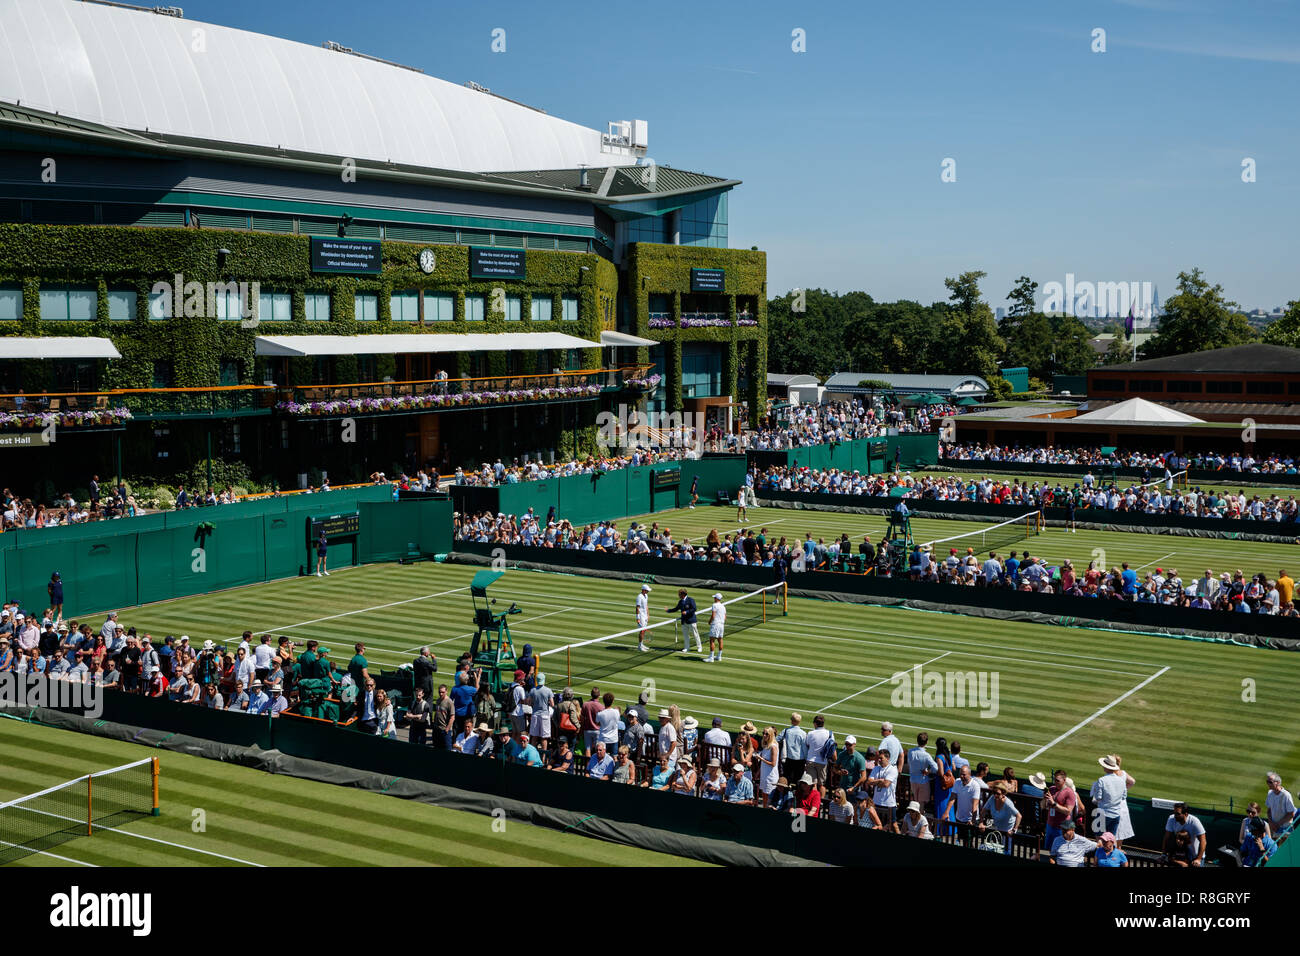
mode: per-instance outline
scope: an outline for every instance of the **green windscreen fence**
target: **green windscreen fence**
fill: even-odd
[[[648,466],[616,470],[597,475],[581,475],[504,485],[494,488],[467,487],[450,489],[458,510],[474,513],[485,510],[514,515],[524,514],[531,508],[543,522],[553,506],[559,517],[580,525],[675,508],[687,503],[692,481],[698,476],[701,502],[713,500],[719,490],[727,490],[733,497],[745,478],[746,458],[738,455],[660,463]],[[673,472],[678,473],[675,481],[659,477]]]
[[[307,525],[312,518],[357,513],[361,519],[357,535],[331,542],[331,560],[336,563],[394,560],[415,550],[422,555],[451,551],[451,500],[439,499],[393,502],[388,486],[349,492],[275,499],[70,527],[13,532],[0,535],[0,573],[6,598],[17,600],[30,610],[48,607],[47,585],[53,572],[58,571],[64,583],[66,617],[240,586],[299,574],[313,560]]]

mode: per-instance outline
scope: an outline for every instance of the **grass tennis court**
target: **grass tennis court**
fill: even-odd
[[[90,837],[81,837],[10,865],[20,866],[424,866],[664,866],[703,865],[694,861],[507,820],[505,832],[493,832],[492,817],[436,807],[367,791],[289,777],[164,750],[0,718],[0,803],[94,771],[156,754],[160,757],[161,816],[136,819]],[[206,832],[193,832],[194,809],[205,811]]]
[[[882,719],[892,720],[900,737],[909,743],[919,730],[960,740],[969,758],[1015,768],[1021,774],[1063,766],[1081,783],[1095,778],[1098,755],[1118,751],[1137,781],[1134,796],[1180,797],[1207,807],[1261,798],[1263,774],[1273,768],[1289,779],[1300,773],[1300,746],[1291,730],[1294,702],[1300,694],[1300,657],[1283,652],[1102,631],[791,598],[789,616],[742,631],[729,640],[723,664],[704,663],[700,654],[672,654],[598,682],[625,703],[649,680],[653,682],[658,707],[674,702],[704,725],[717,714],[732,728],[746,720],[783,727],[791,710],[825,714],[837,736],[852,732],[874,742]],[[473,567],[424,563],[412,565],[375,565],[153,604],[123,614],[123,620],[151,632],[230,642],[246,627],[320,639],[345,661],[355,640],[365,640],[369,659],[389,669],[412,659],[422,643],[431,644],[446,672],[474,633],[468,587]],[[516,641],[544,650],[630,628],[638,583],[514,570],[492,587],[498,602],[517,601],[525,612],[509,620]],[[983,718],[975,707],[894,706],[892,675],[919,666],[938,672],[998,674],[997,713]],[[675,589],[660,585],[651,596],[652,621],[664,620]],[[781,512],[800,527],[821,514]],[[1209,750],[1226,739],[1236,741],[1230,757]],[[699,521],[723,518],[722,509],[700,509]],[[1243,681],[1254,681],[1254,703],[1243,702]],[[1139,544],[1164,543],[1163,536],[1131,535]],[[707,607],[708,591],[695,595]],[[1202,547],[1223,542],[1187,541]]]
[[[1071,533],[1061,528],[1049,527],[1040,534],[997,550],[1003,555],[1026,548],[1055,565],[1068,557],[1081,573],[1093,559],[1114,567],[1127,560],[1138,571],[1175,567],[1188,585],[1210,568],[1217,574],[1240,569],[1248,575],[1262,571],[1274,578],[1284,566],[1294,575],[1300,568],[1300,543],[1280,544],[1162,534],[1085,530]],[[863,534],[870,534],[873,542],[879,543],[887,525],[887,516],[777,508],[749,508],[749,524],[737,525],[735,507],[700,505],[694,510],[684,509],[634,517],[618,523],[625,529],[630,521],[658,523],[670,528],[676,540],[687,538],[701,544],[711,528],[720,534],[767,527],[771,537],[803,540],[805,532],[829,541],[847,531],[856,551]],[[911,518],[914,539],[920,543],[966,534],[996,522]],[[1078,511],[1079,521],[1089,520],[1086,511]],[[947,558],[947,545],[937,557]],[[1285,527],[1269,523],[1265,529]],[[988,554],[976,553],[981,562]],[[855,500],[845,495],[847,505]]]

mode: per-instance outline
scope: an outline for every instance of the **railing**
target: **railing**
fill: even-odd
[[[17,417],[23,420],[4,423],[21,427],[40,427],[43,415],[76,416],[88,426],[120,424],[126,421],[270,414],[274,409],[297,414],[329,414],[335,411],[405,411],[590,398],[645,379],[654,366],[643,364],[604,369],[589,369],[538,374],[477,377],[462,379],[293,386],[243,385],[202,388],[124,389],[90,392],[17,393],[0,395],[0,419]]]

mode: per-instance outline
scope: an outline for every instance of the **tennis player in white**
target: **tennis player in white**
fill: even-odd
[[[642,652],[647,650],[644,640],[649,623],[648,598],[651,589],[648,584],[643,584],[636,600],[636,617],[637,627],[640,628],[638,650]]]
[[[743,524],[748,523],[747,510],[747,490],[746,486],[742,484],[737,495],[737,518],[738,524]]]
[[[722,657],[725,622],[727,612],[721,593],[714,593],[709,622],[710,654],[704,662],[720,662]],[[714,652],[715,640],[717,645],[716,658]]]

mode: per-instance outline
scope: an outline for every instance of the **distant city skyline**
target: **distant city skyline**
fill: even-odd
[[[946,301],[943,279],[973,269],[989,273],[982,286],[987,302],[1000,307],[1020,274],[1041,282],[1070,272],[1103,282],[1143,277],[1171,291],[1178,273],[1196,268],[1247,311],[1300,298],[1293,223],[1300,221],[1300,129],[1293,121],[1300,60],[1300,4],[1255,0],[1228,5],[1201,0],[1111,0],[1065,5],[1009,0],[989,4],[792,6],[770,0],[710,5],[666,0],[648,17],[632,6],[591,17],[587,7],[515,3],[435,6],[423,0],[390,0],[380,8],[335,0],[268,4],[261,0],[186,0],[184,16],[318,44],[329,39],[460,84],[470,80],[584,126],[603,129],[609,120],[643,118],[649,122],[650,155],[660,164],[743,180],[730,199],[730,245],[767,251],[769,295],[800,288],[866,291],[878,300]],[[502,30],[502,52],[493,53],[493,30]]]

